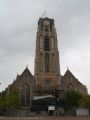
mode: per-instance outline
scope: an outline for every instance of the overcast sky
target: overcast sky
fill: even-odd
[[[57,32],[58,41],[58,45],[60,57],[60,62],[61,74],[63,75],[65,72],[68,66],[70,71],[73,73],[76,78],[80,80],[83,84],[87,86],[89,92],[90,94],[90,0],[0,0],[0,82],[2,83],[0,86],[0,91],[4,90],[8,85],[12,83],[17,74],[21,74],[26,67],[27,64],[29,69],[34,75],[34,67],[35,49],[36,33],[37,29],[37,25],[38,19],[42,16],[46,8],[46,16],[55,20],[55,25]]]

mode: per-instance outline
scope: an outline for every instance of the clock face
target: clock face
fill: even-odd
[[[44,24],[46,26],[50,25],[49,24],[49,21],[45,21]]]

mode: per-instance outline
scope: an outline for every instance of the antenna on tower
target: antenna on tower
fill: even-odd
[[[28,65],[26,65],[26,68],[28,68]]]
[[[67,67],[67,71],[69,69],[68,65]]]
[[[42,18],[46,17],[46,8],[45,10],[41,17]]]

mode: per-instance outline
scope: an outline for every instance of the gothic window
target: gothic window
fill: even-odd
[[[44,80],[44,89],[45,91],[49,91],[51,87],[51,83],[50,80]]]
[[[55,67],[56,69],[55,64],[55,55],[56,54],[52,53],[52,72],[55,72]]]
[[[44,41],[44,49],[45,51],[49,51],[50,49],[49,38],[50,37],[46,35]]]
[[[40,72],[44,71],[43,70],[43,55],[44,54],[40,53]]]
[[[51,37],[51,46],[53,50],[55,47],[55,41],[54,37]]]
[[[71,83],[69,83],[66,88],[67,91],[71,91],[76,89],[75,88],[73,84]]]
[[[43,38],[44,37],[40,36],[40,48],[43,48]]]
[[[50,66],[49,57],[49,53],[46,53],[45,56],[45,72],[49,72],[50,70]]]
[[[21,92],[20,90],[21,94],[21,103],[22,107],[29,107],[30,105],[30,86],[28,84],[24,84],[21,88]]]

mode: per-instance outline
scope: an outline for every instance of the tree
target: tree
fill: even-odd
[[[82,95],[82,97],[79,102],[79,106],[81,107],[88,108],[90,109],[90,95]]]
[[[8,94],[3,94],[3,92],[0,96],[0,111],[4,111],[2,110],[7,111],[13,111],[20,108],[20,101],[18,93],[14,90],[15,91],[12,91]]]
[[[69,91],[67,92],[66,93],[66,100],[67,106],[69,109],[74,107],[78,107],[79,105],[79,100],[81,99],[82,95],[79,93],[75,91]]]
[[[10,109],[18,109],[20,106],[20,101],[18,93],[15,91],[14,91],[10,92],[10,93],[6,95],[5,100],[6,98],[6,107]]]

